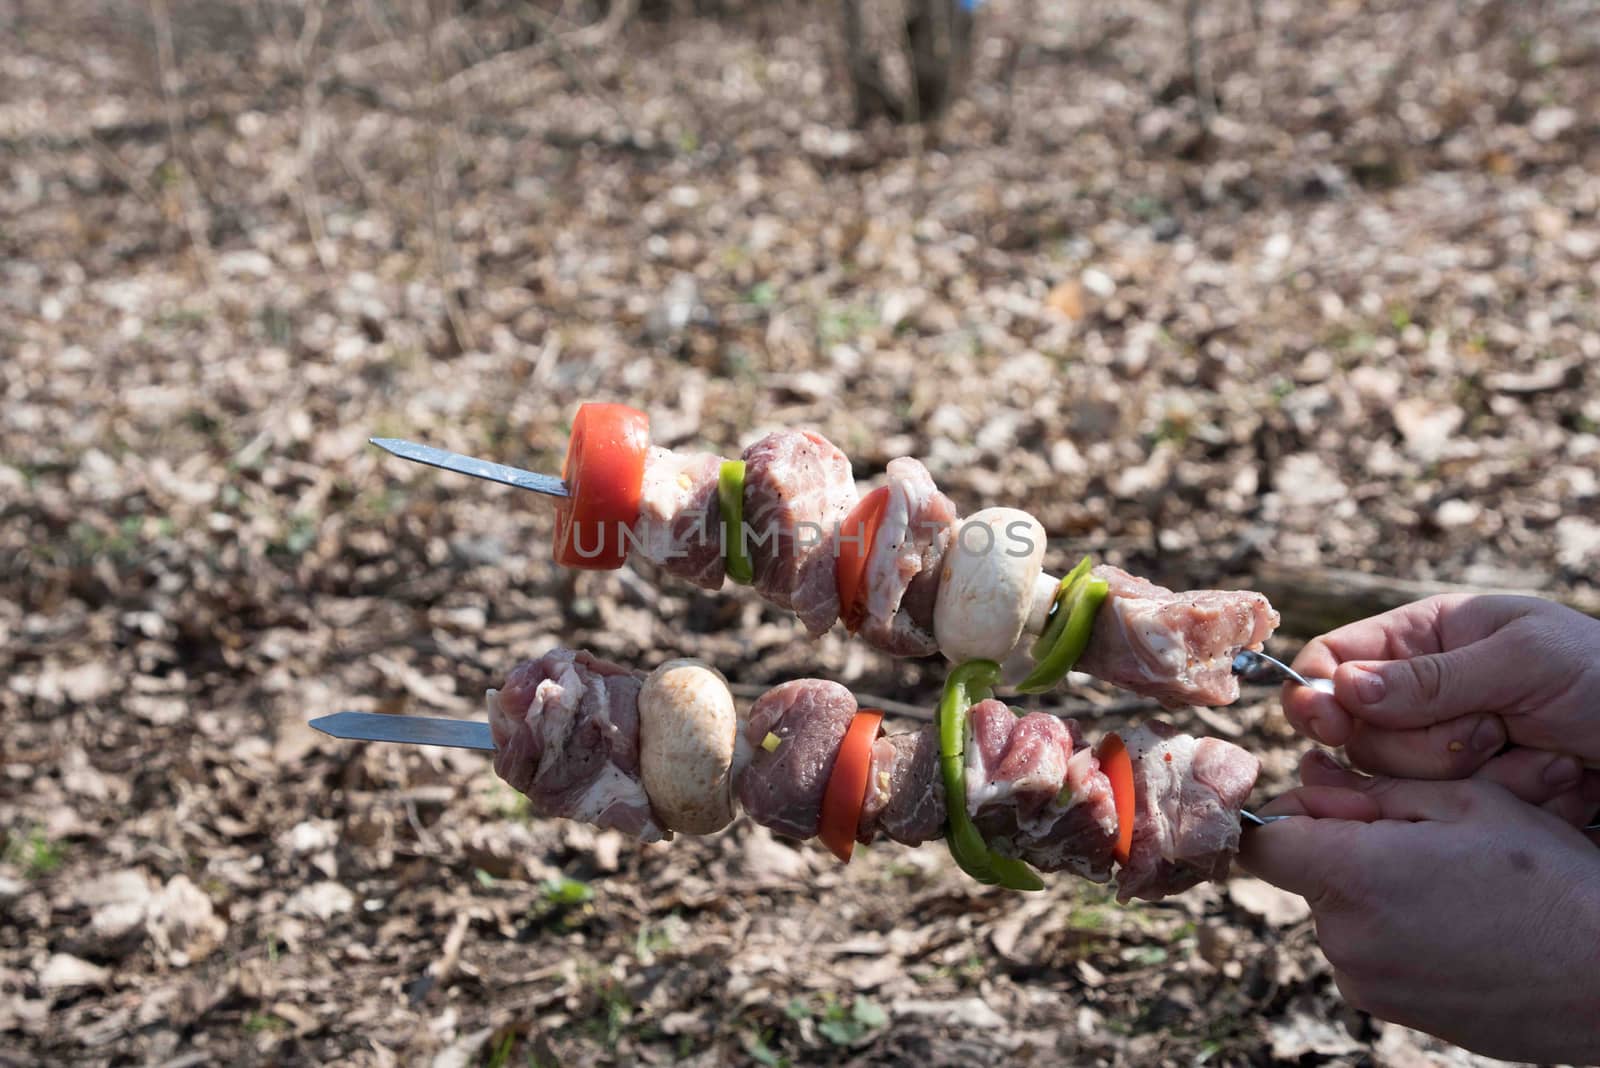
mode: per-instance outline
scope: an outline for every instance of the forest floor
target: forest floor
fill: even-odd
[[[1262,562],[1551,591],[1593,586],[1600,565],[1600,27],[1586,2],[1264,2],[1258,30],[1245,3],[1208,4],[1201,22],[1216,115],[1198,109],[1176,4],[990,4],[971,90],[936,134],[849,129],[832,22],[763,6],[725,17],[637,18],[613,35],[526,6],[488,3],[446,19],[437,5],[0,4],[0,906],[0,1064],[1120,1064],[1482,1063],[1431,1039],[1342,1008],[1302,903],[1243,875],[1160,903],[1118,907],[1104,889],[1065,878],[1026,900],[972,884],[938,846],[869,849],[848,866],[744,822],[713,838],[646,847],[562,822],[534,821],[479,754],[336,743],[305,720],[343,707],[470,717],[513,662],[564,642],[644,667],[677,654],[705,657],[747,688],[809,673],[924,708],[942,681],[938,662],[888,662],[832,635],[819,642],[744,591],[712,595],[629,570],[573,577],[552,567],[544,501],[385,458],[366,437],[400,436],[555,471],[577,402],[601,397],[647,408],[657,442],[735,452],[774,426],[812,425],[846,448],[863,480],[901,453],[922,457],[959,507],[1026,505],[1052,533],[1051,568],[1087,551],[1173,584],[1245,582]],[[1257,802],[1289,786],[1302,751],[1270,692],[1170,720],[1250,747],[1264,762]],[[1158,711],[1086,683],[1055,704],[1097,733]]]

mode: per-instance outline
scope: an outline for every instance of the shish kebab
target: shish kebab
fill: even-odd
[[[1035,871],[1069,871],[1103,884],[1115,871],[1119,900],[1157,899],[1226,875],[1245,820],[1264,823],[1241,808],[1257,777],[1258,759],[1231,742],[1188,736],[1157,721],[1087,746],[1078,723],[1041,712],[1022,714],[991,696],[999,664],[972,660],[952,670],[933,725],[880,737],[882,711],[860,708],[849,689],[823,679],[798,679],[773,687],[740,713],[725,678],[706,663],[670,660],[646,675],[579,650],[557,648],[511,669],[500,689],[487,691],[488,724],[346,711],[312,723],[335,736],[493,749],[496,774],[530,799],[534,815],[577,819],[650,841],[721,831],[743,810],[756,822],[789,838],[817,838],[846,863],[855,845],[884,837],[907,846],[944,836],[959,866],[980,881],[1022,891],[1044,888]]]
[[[1278,624],[1278,615],[1259,592],[1207,590],[1176,593],[1111,566],[1084,560],[1061,581],[1043,571],[1046,532],[1036,517],[1015,508],[986,508],[962,520],[921,462],[906,456],[889,461],[884,484],[861,494],[845,454],[816,431],[778,430],[752,443],[735,462],[708,453],[667,450],[650,444],[648,415],[622,404],[586,403],[577,410],[560,479],[399,439],[375,438],[371,442],[402,458],[556,497],[554,557],[561,566],[591,570],[620,568],[632,552],[669,574],[714,591],[729,577],[797,615],[814,638],[838,621],[882,653],[904,657],[941,653],[955,664],[982,658],[1005,664],[1008,677],[1026,672],[1015,688],[1024,693],[1046,693],[1073,668],[1172,707],[1231,704],[1240,692],[1230,664],[1242,650],[1259,650]]]

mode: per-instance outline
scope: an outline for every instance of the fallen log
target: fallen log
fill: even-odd
[[[1411,580],[1347,570],[1262,563],[1251,576],[1225,583],[1228,587],[1254,589],[1266,595],[1283,619],[1277,634],[1308,640],[1344,625],[1440,593],[1497,594],[1541,597],[1565,605],[1600,619],[1600,592],[1588,587],[1561,590],[1536,590],[1487,587],[1445,582]]]

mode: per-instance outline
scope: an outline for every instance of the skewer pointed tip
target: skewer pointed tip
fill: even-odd
[[[310,720],[308,725],[325,734],[342,740],[391,742],[401,744],[430,745],[488,751],[495,749],[489,724],[478,721],[431,717],[393,715],[358,711],[342,711]]]
[[[549,496],[562,497],[570,496],[567,487],[561,478],[472,457],[408,440],[375,436],[368,439],[370,443],[399,458]]]

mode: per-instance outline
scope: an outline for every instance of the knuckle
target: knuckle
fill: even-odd
[[[1415,697],[1425,704],[1437,701],[1442,695],[1444,686],[1444,672],[1439,658],[1431,656],[1421,656],[1405,661],[1408,666]]]
[[[1432,628],[1436,634],[1448,626],[1451,618],[1457,617],[1473,608],[1473,596],[1468,594],[1435,594],[1417,602],[1415,606],[1416,614],[1414,618]]]
[[[1471,603],[1473,599],[1470,594],[1452,593],[1439,593],[1425,598],[1418,603],[1418,608],[1424,615],[1436,618],[1449,611],[1454,610]]]
[[[1295,658],[1292,664],[1309,663],[1332,656],[1325,636],[1318,636],[1305,644]]]

